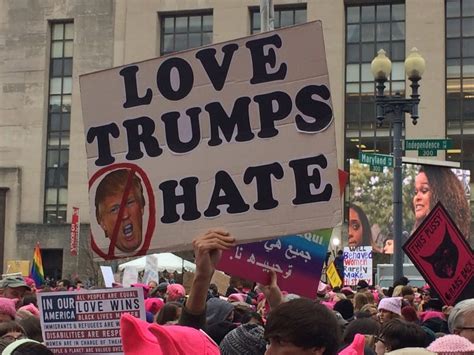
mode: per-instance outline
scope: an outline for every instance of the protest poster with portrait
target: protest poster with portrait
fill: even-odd
[[[242,243],[337,226],[342,220],[339,190],[333,111],[321,22],[318,21],[240,39],[177,53],[150,60],[80,76],[82,111],[85,126],[92,239],[92,248],[99,257],[106,259],[145,254],[150,252],[189,249],[196,234],[216,226],[224,227]]]
[[[474,253],[442,204],[438,202],[407,242],[403,245],[403,249],[413,263],[446,305],[454,305],[461,300],[474,297],[473,279],[474,275]]]
[[[461,169],[430,165],[402,163],[403,233],[402,238],[404,243],[421,224],[437,202],[441,202],[466,240],[470,242],[471,213],[469,204],[470,198],[470,171]],[[361,245],[371,245],[374,253],[393,254],[393,168],[384,167],[381,172],[371,171],[369,165],[362,164],[357,160],[350,160],[349,207],[349,218],[347,239],[343,242],[350,247],[357,247]]]
[[[120,318],[122,314],[127,313],[145,321],[144,297],[142,288],[114,288],[116,289],[88,290],[82,290],[78,292],[65,291],[61,292],[43,292],[37,294],[41,325],[44,344],[55,354],[123,354],[122,343],[120,335]]]

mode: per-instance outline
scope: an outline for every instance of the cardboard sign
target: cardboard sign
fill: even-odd
[[[334,264],[335,263],[331,263],[327,269],[326,274],[329,281],[332,287],[338,287],[342,286],[342,281],[340,277]]]
[[[474,289],[471,284],[474,274],[474,256],[472,250],[443,206],[439,201],[420,226],[403,246],[405,252],[430,285],[439,295],[446,305],[453,305],[462,299],[474,297]]]
[[[150,281],[154,281],[158,283],[159,278],[158,269],[158,257],[155,255],[147,255],[146,257],[145,264],[145,268],[144,275],[142,281],[144,284],[148,284]]]
[[[6,274],[12,274],[17,273],[21,275],[19,276],[29,276],[30,270],[30,261],[28,260],[6,260]],[[2,278],[4,277],[2,274]]]
[[[278,278],[278,284],[282,290],[308,297],[315,297],[321,274],[322,269],[331,235],[333,229],[328,229],[302,234],[294,235],[266,241],[240,245],[228,251],[224,251],[220,262],[217,267],[221,270],[234,276],[238,276],[267,285],[270,279],[269,270],[275,271]]]
[[[120,335],[120,318],[122,314],[128,313],[145,321],[145,314],[143,290],[139,288],[117,289],[74,292],[69,291],[37,293],[43,339],[46,346],[55,354],[123,354]]]
[[[125,287],[129,287],[133,284],[137,283],[138,281],[138,272],[137,268],[133,266],[129,266],[124,269],[122,280],[122,285]]]
[[[100,266],[101,271],[104,281],[105,286],[109,288],[113,287],[113,283],[115,283],[114,275],[111,266]]]
[[[71,223],[70,238],[70,252],[72,256],[76,256],[78,255],[79,233],[80,226],[79,219],[79,208],[75,207],[73,207],[73,211]]]
[[[196,234],[216,226],[226,227],[241,243],[333,227],[342,221],[339,189],[333,112],[321,22],[317,21],[219,44],[178,53],[126,66],[80,76],[82,111],[85,126],[91,220],[92,248],[98,256],[107,259],[123,256],[141,255],[156,250],[188,250]]]
[[[352,248],[344,247],[344,281],[345,285],[354,286],[361,280],[366,281],[369,285],[373,285],[372,260],[372,246],[359,246],[361,247]]]

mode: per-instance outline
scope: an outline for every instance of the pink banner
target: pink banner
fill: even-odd
[[[79,208],[75,207],[73,207],[73,211],[71,224],[70,239],[70,251],[72,256],[76,256],[78,255],[79,233],[79,229],[80,225],[79,220]]]

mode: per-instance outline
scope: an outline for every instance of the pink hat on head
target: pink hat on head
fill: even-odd
[[[1,297],[0,298],[0,314],[5,314],[11,317],[12,320],[15,320],[16,316],[16,310],[15,306],[16,306],[17,299],[12,299]]]
[[[180,284],[169,284],[167,287],[167,301],[176,301],[185,296],[186,294],[184,287]]]
[[[148,285],[141,283],[133,283],[135,284],[131,284],[131,287],[138,288],[142,288],[143,290],[145,300],[148,296],[148,295],[150,288]]]
[[[364,355],[365,338],[364,335],[360,334],[356,334],[352,343],[347,347],[337,354],[342,355]]]
[[[228,296],[228,302],[246,302],[247,296],[246,294],[240,293],[233,293]]]
[[[151,324],[147,323],[128,314],[124,314],[121,318],[120,323],[120,333],[122,340],[124,355],[140,355],[144,354],[165,355],[186,355],[190,354],[211,355],[220,355],[220,351],[217,345],[203,332],[193,328],[181,326],[161,326],[155,323]]]
[[[474,344],[467,339],[458,335],[451,334],[443,336],[437,339],[430,344],[427,349],[440,355],[457,354],[474,354]]]
[[[401,313],[402,298],[400,297],[390,297],[386,298],[383,298],[380,302],[378,306],[378,310],[385,310],[399,315],[399,316],[403,315]]]
[[[30,313],[31,313],[32,316],[34,316],[38,318],[40,317],[39,309],[32,304],[28,304],[28,305],[23,306],[18,309],[18,311],[26,311]]]
[[[147,298],[145,301],[145,308],[147,312],[151,312],[154,315],[158,313],[164,305],[165,304],[163,300],[159,298],[155,298],[151,297],[153,298]]]

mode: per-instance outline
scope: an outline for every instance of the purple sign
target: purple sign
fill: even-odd
[[[226,273],[264,284],[268,284],[270,280],[269,271],[272,270],[276,272],[278,279],[278,284],[282,290],[312,298],[316,296],[317,289],[321,275],[323,264],[326,254],[332,229],[326,229],[308,233],[295,235],[259,242],[238,245],[234,248],[224,252],[221,261],[217,267]]]

